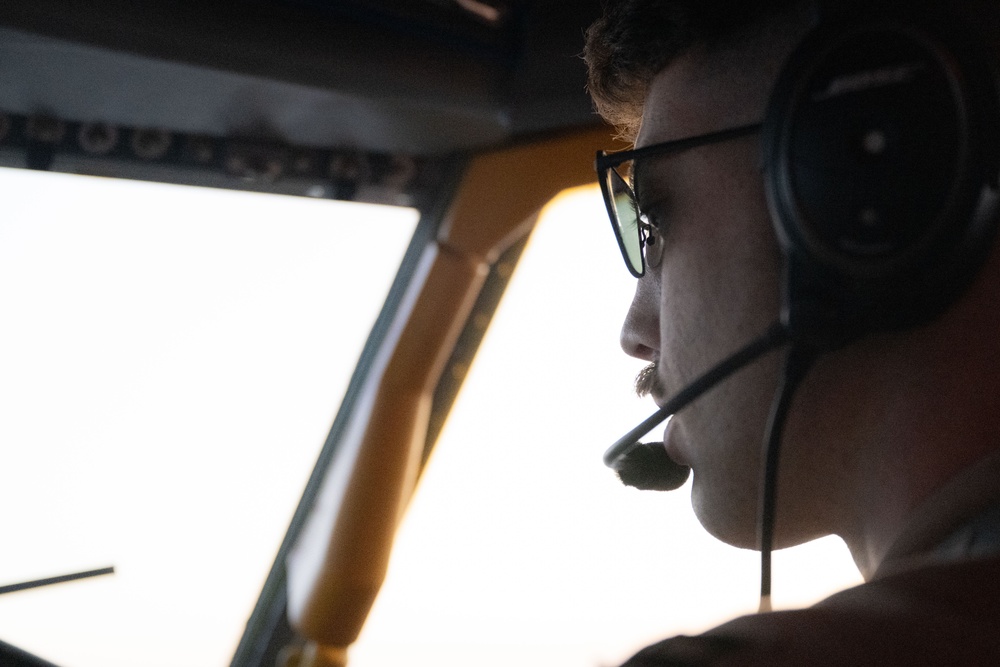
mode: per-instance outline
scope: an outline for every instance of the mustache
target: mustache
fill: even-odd
[[[635,393],[641,398],[656,393],[661,395],[665,392],[657,371],[657,363],[653,362],[640,370],[635,379],[634,384]]]

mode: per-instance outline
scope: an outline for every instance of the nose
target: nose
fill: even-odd
[[[630,356],[651,362],[658,359],[660,348],[659,340],[660,322],[660,284],[648,268],[646,274],[638,280],[635,293],[623,324],[620,339],[621,348]]]

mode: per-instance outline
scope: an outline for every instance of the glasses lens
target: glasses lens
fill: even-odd
[[[615,217],[615,226],[625,259],[635,275],[641,275],[643,271],[642,240],[640,234],[638,210],[632,189],[620,175],[615,168],[608,170],[609,191],[611,195]]]

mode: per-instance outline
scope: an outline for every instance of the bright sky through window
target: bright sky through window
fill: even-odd
[[[0,470],[1,584],[114,564],[114,576],[0,596],[0,637],[65,667],[221,667],[229,662],[416,223],[414,210],[4,169],[0,173],[5,210],[0,222]]]

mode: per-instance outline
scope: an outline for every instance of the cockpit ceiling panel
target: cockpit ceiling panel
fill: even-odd
[[[100,0],[80,4],[56,0],[9,1],[0,6],[0,55],[0,112],[46,115],[77,122],[100,122],[216,136],[248,136],[309,146],[434,154],[496,146],[529,134],[593,124],[596,120],[584,90],[581,31],[596,13],[597,0],[573,2],[494,0],[423,0],[402,3],[385,0],[264,0],[237,2],[131,2]]]
[[[411,0],[405,3],[394,0],[257,0],[266,5],[303,8],[336,20],[348,20],[377,27],[379,31],[412,37],[443,45],[449,50],[469,57],[510,63],[518,56],[524,18],[534,3],[527,0]]]
[[[39,114],[76,122],[96,122],[221,137],[250,137],[318,147],[341,146],[409,152],[448,151],[470,145],[501,142],[508,132],[508,120],[489,100],[467,98],[462,104],[442,105],[431,100],[396,96],[365,96],[341,90],[268,79],[264,77],[157,59],[0,28],[0,112],[26,115]]]

